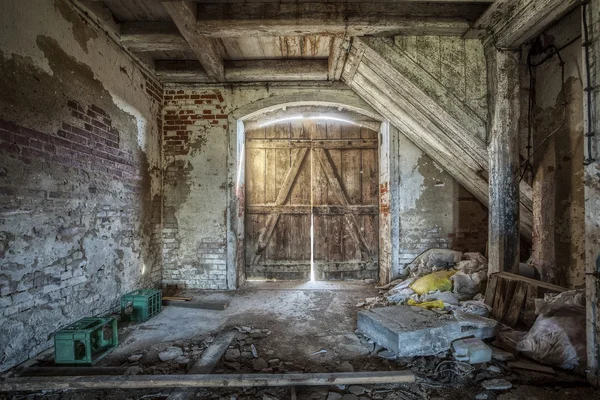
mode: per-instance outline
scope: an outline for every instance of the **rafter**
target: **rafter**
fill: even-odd
[[[496,46],[504,48],[515,48],[537,36],[553,22],[560,18],[579,4],[580,0],[496,0],[474,24],[472,28],[465,35],[465,39],[482,38],[488,35],[489,39],[494,41]]]

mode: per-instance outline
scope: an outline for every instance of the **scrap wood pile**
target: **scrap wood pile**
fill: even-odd
[[[377,288],[381,289],[380,296],[373,298],[369,298],[356,306],[367,308],[380,307],[394,305],[410,305],[442,311],[451,311],[457,309],[462,311],[487,317],[491,310],[482,300],[487,278],[487,260],[479,253],[466,253],[445,249],[430,249],[418,256],[412,263],[407,266],[405,277]]]

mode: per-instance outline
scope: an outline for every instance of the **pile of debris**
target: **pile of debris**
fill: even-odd
[[[121,366],[127,368],[126,375],[137,375],[179,374],[186,373],[191,366],[202,354],[205,350],[214,340],[214,336],[208,336],[204,338],[196,340],[183,340],[158,344],[141,351],[136,352],[121,360]]]
[[[430,249],[419,256],[408,266],[404,277],[381,287],[380,295],[356,305],[366,310],[358,312],[358,333],[381,345],[383,358],[401,360],[431,357],[437,361],[434,375],[440,375],[440,370],[445,370],[455,377],[476,377],[486,391],[503,390],[511,387],[510,379],[515,379],[515,370],[527,370],[553,375],[557,373],[552,367],[581,372],[586,364],[585,321],[585,294],[583,290],[564,291],[560,293],[546,293],[543,298],[535,298],[535,323],[521,326],[530,330],[516,330],[503,324],[505,318],[491,319],[492,307],[485,303],[483,293],[487,285],[487,260],[479,253],[462,253],[445,249]],[[514,275],[515,282],[535,284],[534,280]],[[504,293],[503,306],[510,303],[512,294]],[[519,313],[523,296],[515,309]],[[414,370],[414,365],[403,365]],[[500,279],[493,275],[491,279]]]
[[[368,309],[397,305],[410,305],[442,311],[452,311],[457,309],[465,312],[487,317],[491,310],[483,301],[482,291],[484,290],[487,279],[487,260],[479,253],[466,253],[445,249],[430,249],[417,257],[406,269],[406,276],[381,287],[380,296],[367,299],[356,306]]]
[[[276,357],[274,350],[266,350],[264,354],[260,354],[256,345],[257,340],[270,336],[272,332],[268,329],[262,329],[249,326],[243,326],[234,328],[238,331],[234,340],[230,345],[223,358],[223,366],[228,369],[238,372],[254,372],[277,373],[283,373],[293,371],[297,371],[297,368],[293,363],[284,361]]]

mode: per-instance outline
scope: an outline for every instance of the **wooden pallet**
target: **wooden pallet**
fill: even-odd
[[[535,320],[535,308],[534,301],[538,298],[543,298],[545,293],[560,293],[567,290],[563,287],[505,272],[490,275],[484,302],[492,308],[492,317],[498,321],[513,328],[516,324],[523,309],[523,316],[520,320],[530,327]]]

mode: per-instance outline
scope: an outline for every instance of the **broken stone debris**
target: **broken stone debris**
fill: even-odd
[[[143,358],[143,354],[134,354],[136,355],[131,355],[128,359],[128,361],[134,363],[139,361]]]
[[[166,349],[166,350],[159,353],[159,359],[164,362],[168,361],[173,360],[182,355],[183,355],[183,351],[180,347],[171,346]]]
[[[256,371],[261,371],[268,368],[269,366],[267,362],[263,359],[262,358],[258,358],[254,360],[253,361],[253,369]]]
[[[341,372],[354,372],[354,368],[349,362],[345,361],[346,362],[342,362],[338,367],[338,371]]]
[[[367,390],[365,387],[356,385],[355,385],[348,387],[348,391],[352,394],[356,395],[360,395],[364,394]]]
[[[489,379],[491,380],[486,380],[481,382],[482,387],[487,390],[507,390],[511,388],[512,388],[512,384],[508,381],[504,379]]]
[[[228,349],[226,352],[224,357],[226,361],[234,361],[238,359],[241,355],[241,353],[239,349]]]
[[[515,355],[511,353],[498,348],[494,346],[492,346],[492,358],[499,361],[510,361],[515,359]]]
[[[492,349],[485,344],[480,338],[467,338],[465,339],[458,339],[452,343],[452,354],[456,360],[468,362],[471,364],[485,363],[491,361],[492,357]]]

